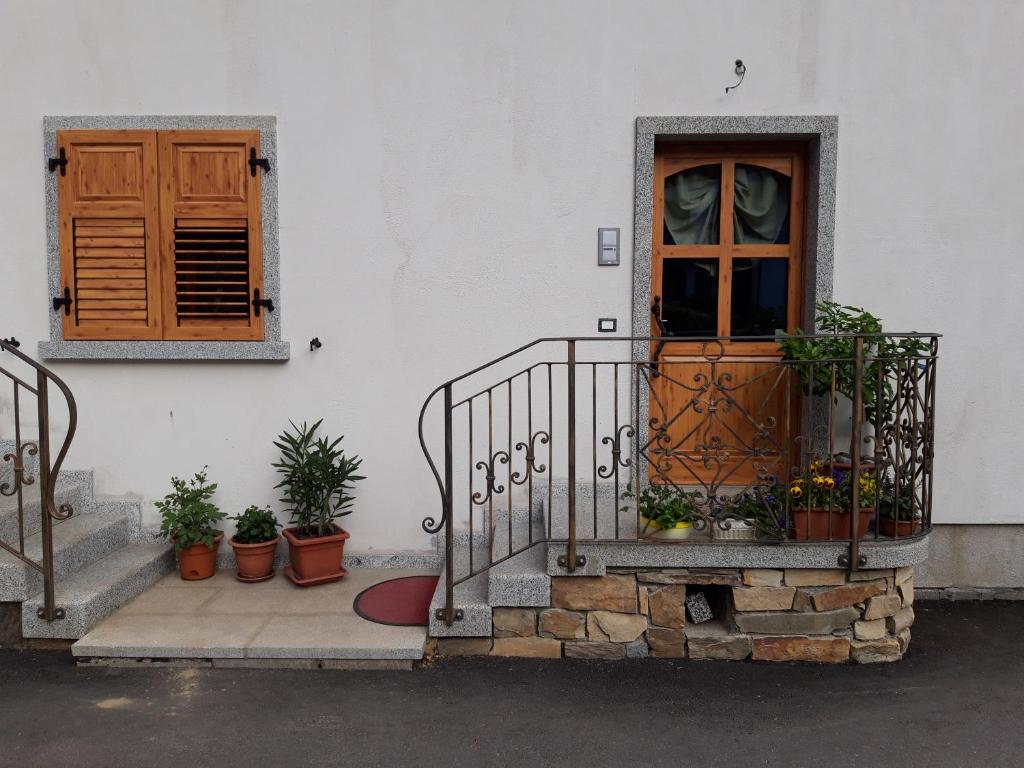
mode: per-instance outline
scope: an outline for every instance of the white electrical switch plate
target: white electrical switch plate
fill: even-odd
[[[618,266],[620,263],[619,249],[620,241],[620,228],[599,228],[598,233],[598,266]]]

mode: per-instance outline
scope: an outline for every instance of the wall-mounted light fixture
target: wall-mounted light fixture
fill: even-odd
[[[741,59],[736,59],[734,71],[739,79],[733,86],[725,87],[725,92],[727,95],[730,91],[739,87],[743,80],[746,72],[746,67]]]

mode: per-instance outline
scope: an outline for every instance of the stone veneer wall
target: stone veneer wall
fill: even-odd
[[[610,568],[604,577],[553,577],[550,608],[494,608],[492,638],[432,638],[427,651],[439,655],[487,655],[513,657],[615,659],[644,657],[840,663],[852,661],[863,663],[898,661],[910,645],[914,595],[912,568],[860,571],[796,569],[678,569],[648,570]],[[692,624],[687,617],[684,602],[688,591],[710,587],[725,595],[725,615],[703,624]]]

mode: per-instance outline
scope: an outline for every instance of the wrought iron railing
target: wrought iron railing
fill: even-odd
[[[856,570],[862,563],[860,541],[918,538],[930,531],[931,522],[937,334],[789,336],[815,350],[799,359],[781,359],[777,339],[587,338],[540,339],[436,387],[424,403],[419,420],[420,442],[441,494],[441,515],[423,520],[427,533],[445,532],[446,604],[437,617],[449,623],[460,618],[453,600],[453,588],[542,542],[565,545],[557,562],[571,573],[585,561],[577,552],[578,542],[634,542],[639,545],[723,543],[784,545],[815,540],[844,543],[837,564]],[[435,461],[426,434],[444,433],[443,447]]]
[[[75,400],[68,386],[55,374],[17,349],[18,343],[12,339],[0,339],[0,352],[8,353],[30,372],[24,379],[16,373],[18,363],[0,366],[0,371],[12,384],[11,421],[13,448],[3,453],[0,480],[0,495],[16,499],[13,510],[17,528],[16,541],[0,540],[0,547],[42,575],[44,601],[37,614],[47,621],[63,618],[65,612],[56,606],[53,541],[53,523],[70,517],[75,512],[69,503],[56,504],[55,494],[59,473],[76,430],[77,410]],[[55,459],[51,462],[50,384],[55,385],[65,400],[68,420]],[[39,489],[39,503],[41,547],[39,560],[30,556],[26,547],[29,531],[34,526],[26,511],[25,489],[35,484]],[[34,418],[23,419],[23,400],[34,398]],[[24,435],[26,429],[31,430],[29,436]]]

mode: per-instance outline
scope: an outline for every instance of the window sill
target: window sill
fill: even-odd
[[[257,342],[235,341],[40,341],[37,349],[42,360],[118,361],[146,360],[161,361],[287,361],[290,357],[290,343],[286,341],[267,341]]]

